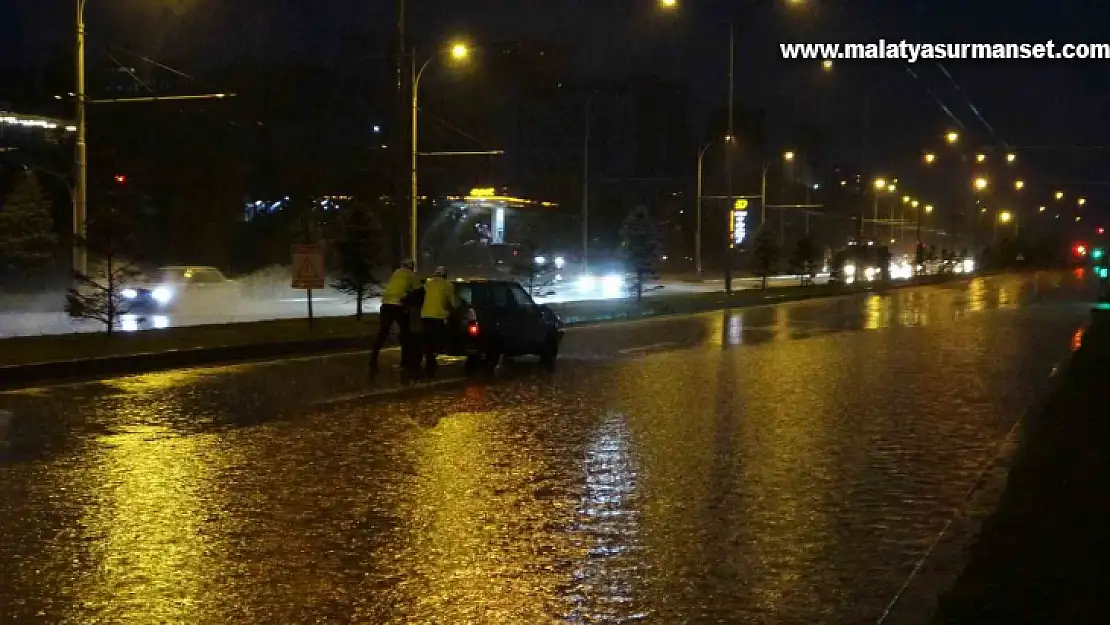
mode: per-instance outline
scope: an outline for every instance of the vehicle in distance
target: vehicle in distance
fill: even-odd
[[[507,280],[457,279],[454,284],[460,307],[451,318],[443,349],[446,355],[466,357],[467,372],[473,372],[483,368],[494,368],[503,356],[509,357],[536,355],[547,368],[554,366],[564,332],[563,321],[550,307],[536,303],[519,283]],[[419,300],[423,296],[422,291],[414,295]]]
[[[226,298],[238,298],[238,285],[234,280],[230,280],[217,268],[209,266],[168,266],[157,269],[153,275],[121,290],[121,296],[128,304],[131,312],[152,311],[163,311],[193,305],[201,306],[226,304]]]

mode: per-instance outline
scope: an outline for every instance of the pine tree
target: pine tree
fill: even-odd
[[[361,320],[363,315],[363,305],[380,284],[373,272],[384,256],[385,242],[381,225],[367,204],[360,202],[356,202],[344,208],[339,216],[337,237],[334,243],[339,265],[339,274],[331,287],[350,296],[356,303],[356,319]]]
[[[624,220],[621,230],[622,254],[635,277],[636,301],[642,301],[644,282],[648,277],[656,277],[655,269],[662,253],[662,246],[659,228],[652,218],[646,207],[640,206],[631,211]]]
[[[757,269],[762,280],[761,288],[765,290],[767,287],[767,280],[774,266],[778,259],[779,251],[774,239],[774,235],[770,228],[761,228],[755,240],[754,255]]]
[[[113,208],[91,217],[86,224],[86,236],[77,238],[76,244],[86,249],[88,260],[88,273],[72,272],[73,285],[67,293],[66,312],[74,317],[98,321],[104,324],[108,334],[112,333],[121,316],[130,313],[130,303],[122,295],[123,289],[141,274],[132,262],[137,246],[136,226],[125,211]]]
[[[816,262],[816,248],[811,238],[806,236],[798,240],[790,262],[795,275],[799,276],[800,282],[802,286],[806,286],[812,279]]]
[[[47,266],[54,257],[58,238],[53,230],[52,203],[43,193],[36,176],[28,171],[19,181],[14,189],[5,199],[0,214],[0,263],[29,272]]]

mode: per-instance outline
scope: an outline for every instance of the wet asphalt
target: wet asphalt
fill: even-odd
[[[977,278],[968,282],[749,309],[574,328],[567,335],[558,369],[550,373],[527,359],[504,365],[493,378],[466,381],[458,364],[442,368],[438,385],[398,392],[390,351],[380,378],[370,381],[364,355],[344,355],[169,372],[0,393],[0,408],[15,415],[0,443],[0,623],[499,623],[594,622],[875,623],[992,459],[1014,424],[1049,384],[1052,371],[1072,351],[1087,318],[1094,285],[1068,272]]]

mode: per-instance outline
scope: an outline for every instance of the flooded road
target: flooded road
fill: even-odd
[[[0,454],[0,623],[465,623],[626,622],[875,623],[990,461],[1004,438],[1081,336],[1093,286],[1067,273],[979,278],[964,283],[751,309],[575,328],[567,336],[559,369],[550,375],[528,361],[505,365],[493,381],[450,383],[418,391],[392,395],[390,380],[367,381],[365,357],[335,356],[154,374],[0,394],[0,407],[15,415]]]

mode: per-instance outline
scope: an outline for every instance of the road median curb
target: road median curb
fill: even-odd
[[[368,349],[369,337],[366,333],[294,340],[264,341],[174,349],[107,356],[4,365],[0,365],[0,389],[17,389],[38,383],[106,377],[166,370]],[[665,295],[647,298],[640,302],[621,299],[555,304],[551,306],[570,325],[577,325],[662,316],[699,313],[730,308],[751,307],[872,292],[879,293],[901,288],[964,281],[968,276],[947,276],[942,278],[932,277],[896,284],[845,286],[824,285],[781,287],[765,290],[756,289],[737,291],[727,297],[723,292]]]

